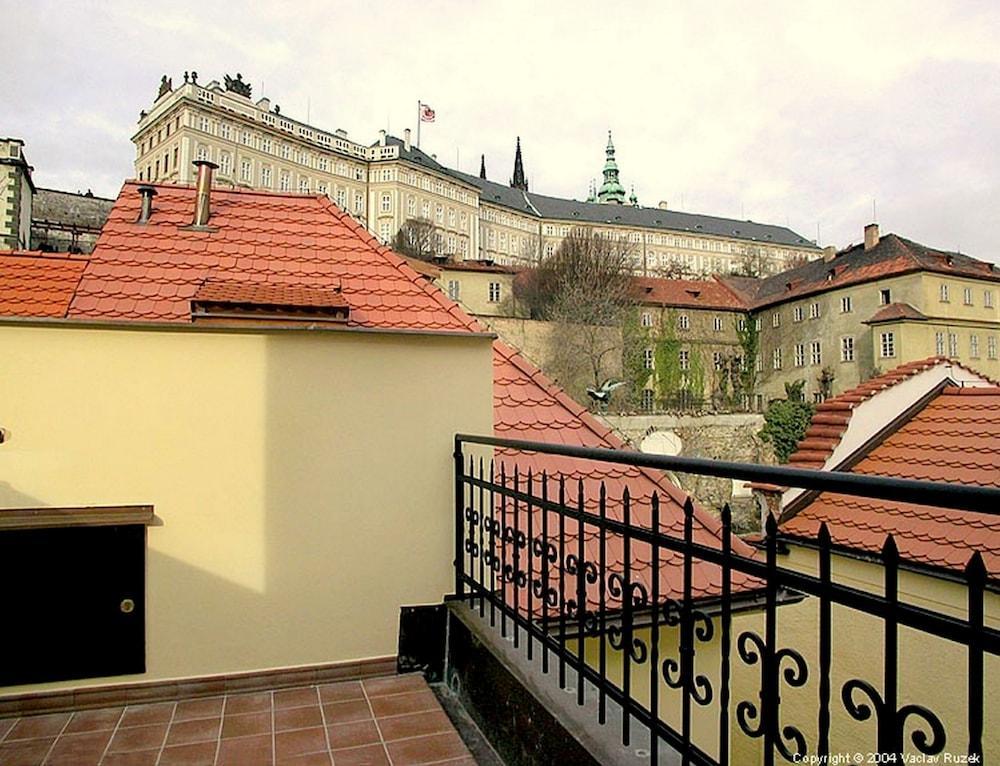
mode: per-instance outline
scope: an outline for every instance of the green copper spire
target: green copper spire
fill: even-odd
[[[603,203],[625,204],[626,193],[618,178],[619,171],[615,159],[615,149],[613,144],[610,130],[609,129],[606,153],[607,158],[603,171],[604,181],[598,192],[598,200]]]

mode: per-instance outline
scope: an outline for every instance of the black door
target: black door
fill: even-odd
[[[140,673],[145,672],[145,525],[72,527],[0,531],[0,588],[3,594],[0,612],[0,685],[8,685]]]

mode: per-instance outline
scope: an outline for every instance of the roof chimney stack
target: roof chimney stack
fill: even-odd
[[[663,200],[658,203],[658,209],[663,210],[667,210],[669,209],[667,201]]]
[[[878,245],[880,240],[879,227],[877,223],[872,223],[864,226],[864,250],[868,251],[874,248]]]
[[[386,131],[383,129],[379,131],[379,146],[386,146]]]
[[[411,131],[408,127],[404,131],[404,147],[406,151],[409,151],[411,147]]]
[[[153,199],[157,193],[156,189],[150,185],[141,185],[137,188],[141,198],[141,204],[140,213],[136,223],[143,224],[147,223],[151,216],[153,205]]]
[[[837,253],[837,249],[835,245],[830,245],[823,248],[823,258],[824,262],[828,262],[833,261]],[[866,245],[866,249],[868,249],[867,244]]]
[[[211,216],[210,200],[213,171],[220,166],[207,160],[197,160],[192,163],[197,167],[196,196],[196,203],[194,219],[192,223],[193,227],[203,227],[207,226]]]

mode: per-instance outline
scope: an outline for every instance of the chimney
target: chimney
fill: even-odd
[[[156,189],[150,185],[141,185],[137,188],[141,198],[141,204],[140,213],[136,223],[143,224],[147,223],[151,216],[153,205],[153,199],[157,193]]]
[[[404,144],[405,150],[409,151],[411,147],[411,130],[407,127],[404,131]]]
[[[878,245],[880,240],[879,227],[877,223],[872,223],[864,226],[864,250],[868,251],[874,248]]]
[[[379,146],[386,146],[386,131],[383,129],[379,131]]]
[[[668,210],[668,202],[664,200],[658,203],[658,208],[661,210]]]
[[[211,216],[210,201],[213,171],[220,166],[207,160],[197,160],[192,163],[197,167],[196,196],[196,203],[194,219],[192,225],[196,227],[203,227],[207,226]]]
[[[823,258],[824,262],[830,262],[836,257],[837,249],[835,245],[830,245],[823,248]],[[868,249],[867,244],[866,245],[866,249]]]

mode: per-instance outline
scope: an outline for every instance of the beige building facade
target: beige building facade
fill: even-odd
[[[191,162],[202,158],[219,164],[218,182],[279,192],[324,193],[388,244],[406,220],[425,219],[436,225],[438,240],[437,253],[459,260],[488,260],[504,265],[530,266],[553,252],[574,226],[586,228],[631,243],[636,272],[644,275],[728,273],[742,270],[749,260],[772,274],[800,260],[818,257],[816,245],[783,227],[668,210],[665,203],[654,209],[613,202],[581,201],[545,196],[471,175],[446,167],[412,143],[407,129],[402,139],[382,133],[372,145],[353,140],[342,130],[326,131],[287,117],[267,98],[252,100],[250,86],[238,77],[202,84],[188,74],[177,88],[165,77],[156,101],[142,113],[134,136],[136,176],[144,181],[191,183],[195,175]]]

